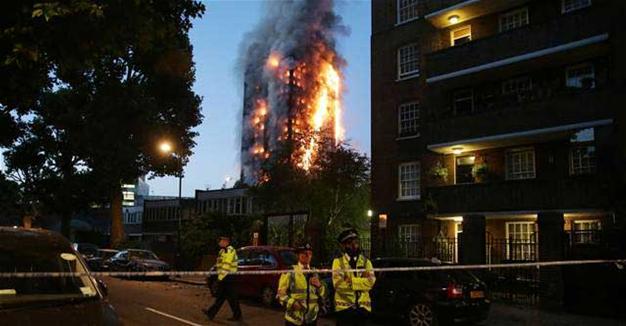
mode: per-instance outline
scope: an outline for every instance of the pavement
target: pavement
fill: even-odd
[[[279,307],[269,308],[249,299],[241,299],[241,306],[244,318],[244,322],[230,322],[225,319],[231,317],[230,309],[226,303],[214,320],[210,322],[201,311],[214,301],[206,287],[203,278],[193,278],[175,279],[168,281],[130,280],[117,278],[105,277],[103,279],[108,286],[109,292],[108,300],[114,306],[124,325],[130,326],[139,325],[148,325],[152,326],[167,325],[284,325],[283,312]],[[489,318],[480,325],[526,326],[560,325],[626,326],[626,321],[622,321],[563,313],[548,312],[526,307],[519,307],[493,303]],[[322,326],[328,326],[336,324],[330,319],[321,319],[317,325]],[[378,320],[371,325],[394,325],[398,323]]]

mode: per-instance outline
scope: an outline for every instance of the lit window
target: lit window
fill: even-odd
[[[418,131],[419,125],[419,108],[417,102],[410,103],[406,103],[399,106],[399,136],[412,136],[419,135]]]
[[[536,223],[532,222],[506,222],[507,244],[507,260],[524,261],[529,261],[536,260],[536,229],[537,231]]]
[[[515,78],[507,80],[502,83],[502,95],[521,95],[525,94],[532,89],[532,83],[530,78],[526,76],[523,77]]]
[[[473,89],[465,89],[454,92],[453,97],[453,107],[455,115],[460,115],[472,113],[474,109],[473,93]]]
[[[410,163],[404,163],[399,166],[399,199],[420,199],[420,166],[419,162],[412,162]]]
[[[455,46],[467,43],[471,41],[471,27],[472,26],[468,25],[451,31],[451,46]]]
[[[416,43],[402,47],[398,49],[398,78],[401,79],[415,76],[419,75],[420,70],[419,67],[419,51],[418,44]]]
[[[529,24],[528,11],[527,7],[520,9],[505,13],[500,15],[499,24],[500,32],[508,31]]]
[[[578,244],[585,244],[596,243],[598,240],[599,232],[601,229],[601,225],[600,221],[596,220],[575,220],[573,225],[574,229],[574,242]]]
[[[506,154],[506,179],[511,180],[528,179],[535,178],[535,154],[533,148],[524,148],[520,149],[507,150]]]
[[[415,19],[419,17],[418,6],[418,0],[397,0],[397,16],[398,24],[410,21]]]
[[[591,6],[592,2],[591,0],[562,0],[562,12],[565,13],[576,10]]]
[[[595,88],[595,73],[593,65],[588,63],[569,67],[566,70],[566,86],[574,88]]]

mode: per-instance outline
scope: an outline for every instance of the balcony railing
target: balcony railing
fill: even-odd
[[[604,184],[593,176],[580,176],[553,180],[542,180],[536,179],[507,181],[479,184],[470,184],[435,187],[428,188],[428,195],[433,199],[435,213],[458,213],[496,211],[506,211],[544,209],[593,208],[606,207],[608,200],[603,194]]]
[[[524,27],[475,40],[459,46],[451,47],[449,43],[443,39],[435,39],[429,45],[431,53],[426,55],[427,73],[429,78],[501,60],[582,40],[599,35],[603,35],[609,31],[609,22],[606,9],[599,7],[562,16],[546,23],[540,24],[531,24]]]

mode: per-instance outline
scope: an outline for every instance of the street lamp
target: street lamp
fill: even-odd
[[[178,200],[179,208],[177,216],[178,223],[177,228],[176,260],[177,268],[180,264],[180,235],[183,205],[182,200],[182,189],[183,169],[183,165],[182,156],[176,153],[173,146],[170,142],[166,141],[162,141],[158,146],[160,151],[164,154],[168,155],[172,155],[177,161],[178,165],[178,180],[179,178]]]

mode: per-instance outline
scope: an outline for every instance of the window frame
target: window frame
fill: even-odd
[[[475,109],[475,98],[474,89],[472,88],[464,88],[462,89],[458,89],[453,92],[452,99],[453,112],[455,116],[459,114],[457,108],[457,103],[461,100],[465,100],[470,99],[471,101],[471,108],[469,112],[469,114],[470,114],[474,113]],[[464,91],[468,91],[472,94],[468,97],[460,98],[457,98],[457,94]],[[466,113],[461,113],[464,114],[468,114]]]
[[[419,101],[412,101],[410,102],[405,102],[398,105],[398,137],[400,138],[419,137],[420,135],[419,126],[420,128],[419,120],[420,122],[420,105]],[[415,128],[414,132],[410,133],[402,130],[403,124],[401,123],[412,120],[408,119],[402,120],[403,112],[403,108],[410,108],[415,107]]]
[[[450,46],[452,47],[459,46],[465,44],[465,43],[462,44],[455,44],[455,40],[461,39],[465,37],[455,37],[454,34],[456,32],[464,29],[468,29],[469,33],[469,41],[467,43],[471,42],[473,40],[472,35],[472,30],[471,25],[465,25],[450,30]]]
[[[594,143],[590,142],[591,143],[574,144],[570,147],[569,154],[569,172],[570,176],[585,175],[594,174],[597,170],[597,166],[596,147]],[[580,167],[575,168],[574,163],[574,151],[581,149],[587,149],[592,147],[593,149],[594,156],[592,160],[586,160],[589,163],[593,162],[593,164],[589,164],[588,166],[584,166],[580,163]],[[581,158],[581,163],[584,161]]]
[[[419,47],[419,43],[415,42],[413,43],[409,43],[404,45],[397,48],[397,54],[396,58],[397,62],[397,80],[404,80],[419,77],[421,73],[421,68],[420,66],[421,62],[420,58],[421,52]],[[414,48],[416,52],[415,55],[416,59],[415,60],[403,63],[401,60],[402,57],[401,52],[403,49],[407,49],[409,48]],[[413,61],[416,62],[417,69],[405,72],[402,72],[402,68],[403,64],[407,65]]]
[[[530,24],[530,19],[528,9],[528,7],[523,7],[500,14],[498,20],[499,29],[499,33],[507,32],[513,30],[517,29]],[[510,28],[504,29],[503,28],[503,20],[510,17],[514,16],[519,13],[524,13],[526,14],[522,17],[525,17],[525,22],[521,20],[521,24]]]
[[[505,180],[510,181],[517,180],[521,180],[536,179],[536,152],[534,147],[521,147],[519,148],[507,149],[505,153]],[[532,176],[528,177],[513,177],[513,172],[508,168],[510,167],[509,160],[511,159],[510,156],[513,153],[519,153],[522,152],[532,152]],[[531,173],[528,171],[524,172],[520,172],[515,174]]]
[[[575,244],[591,244],[595,243],[592,233],[578,233],[578,231],[602,231],[602,223],[600,219],[586,219],[584,220],[573,220],[572,227],[572,231],[574,235],[573,239]],[[575,225],[590,225],[593,224],[597,224],[597,228],[593,229],[589,228],[585,229],[577,229]]]
[[[514,242],[515,240],[522,241],[522,243],[518,243],[515,245],[521,246],[522,250],[522,257],[524,261],[535,260],[537,259],[538,250],[537,245],[537,240],[538,226],[536,221],[512,221],[508,222],[505,222],[506,248],[506,254],[507,260],[512,260],[511,256],[511,246],[515,244]],[[510,237],[511,233],[511,226],[515,225],[525,225],[529,226],[532,225],[532,232],[526,232],[528,235],[528,237],[522,237],[522,239],[513,239]],[[524,232],[519,232],[520,234],[524,235]],[[530,259],[534,257],[534,259]]]
[[[419,200],[421,197],[421,165],[419,161],[413,161],[409,162],[405,162],[398,165],[398,176],[397,180],[398,184],[398,193],[397,197],[399,201],[410,200]],[[408,166],[416,166],[416,172],[417,178],[414,180],[402,181],[402,169]],[[403,193],[403,185],[402,187],[403,182],[416,182],[416,195],[410,196],[404,196]]]
[[[399,25],[407,23],[416,20],[420,18],[419,8],[419,4],[420,0],[414,0],[414,3],[401,8],[401,2],[404,0],[397,0],[396,3],[396,25]],[[408,10],[412,7],[413,6],[417,7],[416,12],[417,10],[416,16],[402,20],[401,17],[401,12],[403,9]]]
[[[592,0],[588,0],[588,2],[587,4],[579,5],[576,7],[568,9],[566,9],[566,1],[569,1],[567,0],[561,0],[561,13],[563,14],[576,11],[579,10],[590,7],[593,5],[593,1]]]

